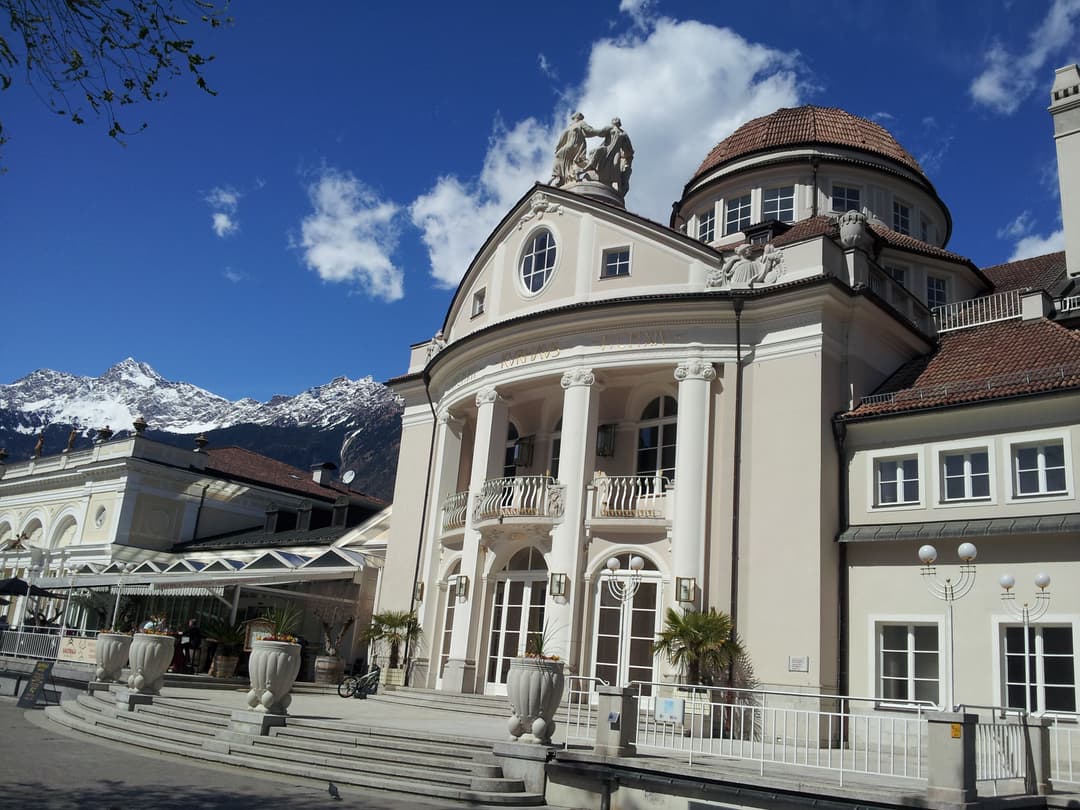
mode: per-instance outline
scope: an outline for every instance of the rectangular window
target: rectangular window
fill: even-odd
[[[894,200],[893,205],[893,230],[906,235],[909,235],[911,231],[911,211],[910,206]]]
[[[927,276],[927,292],[926,303],[928,308],[932,309],[936,307],[945,305],[947,302],[947,284],[946,279],[933,276]]]
[[[486,287],[474,293],[472,301],[472,309],[471,311],[472,317],[476,317],[485,312]]]
[[[930,231],[930,227],[929,222],[925,219],[920,219],[920,228],[921,240],[924,242],[929,242]]]
[[[601,278],[610,278],[630,275],[630,252],[629,248],[619,248],[604,251],[603,258],[603,265],[601,271]]]
[[[715,238],[715,210],[709,210],[698,215],[698,240],[704,243],[711,243]]]
[[[730,235],[742,231],[751,225],[751,195],[749,194],[729,200],[726,205],[725,235]]]
[[[880,624],[878,628],[878,696],[882,700],[900,702],[915,700],[925,700],[938,704],[940,688],[938,629],[937,625],[895,624]]]
[[[1019,497],[1067,493],[1067,489],[1064,448],[1062,441],[1034,445],[1018,446],[1013,447],[1012,454],[1014,477],[1014,496]]]
[[[1069,626],[1050,626],[1036,625],[1027,628],[1026,646],[1023,626],[1004,627],[1005,699],[1008,708],[1029,709],[1034,712],[1076,712],[1077,706],[1073,629]],[[1029,697],[1025,701],[1025,690]]]
[[[906,287],[906,271],[904,268],[885,266],[884,269],[887,275],[900,286]]]
[[[861,198],[860,189],[852,187],[833,185],[832,190],[832,209],[836,212],[845,212],[849,210],[861,211]]]
[[[919,487],[918,460],[914,457],[907,458],[881,459],[876,462],[876,506],[893,505],[919,503]]]
[[[943,500],[948,501],[986,499],[990,498],[990,479],[988,451],[978,451],[954,453],[946,453],[942,455]]]
[[[765,190],[763,197],[763,203],[762,220],[772,219],[787,223],[794,222],[794,209],[795,189],[793,185]]]

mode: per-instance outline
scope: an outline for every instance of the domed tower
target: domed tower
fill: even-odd
[[[870,217],[891,229],[937,247],[945,247],[951,234],[952,217],[917,160],[878,124],[836,108],[805,106],[781,109],[746,123],[711,150],[685,187],[682,197],[674,206],[670,225],[708,244],[724,246],[745,241],[766,241],[792,223],[820,215],[841,214],[849,210],[866,211]]]

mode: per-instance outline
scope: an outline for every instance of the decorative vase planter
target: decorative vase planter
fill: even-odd
[[[132,643],[132,636],[128,634],[116,633],[98,633],[95,648],[95,680],[102,682],[119,682],[121,678],[121,671],[128,660],[129,650]]]
[[[135,633],[130,646],[129,653],[130,674],[128,680],[129,688],[139,694],[158,695],[163,684],[165,674],[173,660],[175,640],[174,636]]]
[[[287,708],[291,701],[290,691],[299,671],[301,663],[301,649],[299,644],[283,642],[261,640],[252,642],[252,649],[248,664],[251,689],[247,696],[248,705],[256,711],[282,715],[287,714]]]
[[[564,665],[562,661],[534,658],[514,658],[511,662],[507,683],[507,690],[512,712],[508,725],[510,733],[515,740],[546,745],[550,743],[555,724],[552,718],[561,701],[564,687]]]

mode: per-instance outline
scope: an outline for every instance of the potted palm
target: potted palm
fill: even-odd
[[[336,609],[329,612],[315,611],[322,627],[323,652],[315,658],[315,683],[336,684],[340,682],[344,673],[344,661],[340,655],[341,645],[346,634],[355,622],[355,616],[351,616],[342,621]]]
[[[201,623],[204,635],[217,644],[209,671],[210,677],[223,678],[232,678],[235,674],[239,659],[246,637],[246,630],[243,623],[234,624],[221,616],[203,616]]]
[[[387,666],[382,670],[381,678],[383,685],[392,687],[404,685],[407,663],[401,660],[401,646],[406,643],[411,647],[422,638],[422,631],[415,613],[408,611],[386,611],[372,615],[372,625],[364,632],[364,639],[374,644],[385,644],[388,650]]]
[[[271,627],[270,634],[253,642],[248,667],[251,688],[247,696],[248,705],[256,711],[284,715],[291,701],[290,692],[299,672],[301,661],[301,648],[295,635],[303,612],[293,604],[285,607],[271,609],[264,613],[263,618]]]
[[[543,633],[537,632],[527,634],[524,655],[512,659],[507,677],[507,692],[511,706],[511,716],[508,722],[509,731],[515,740],[546,745],[550,744],[555,725],[553,717],[561,701],[565,682],[563,661],[549,650],[551,635],[546,629]]]

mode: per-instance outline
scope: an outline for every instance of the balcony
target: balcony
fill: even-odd
[[[549,476],[521,476],[486,480],[472,505],[474,526],[483,532],[492,533],[496,527],[503,525],[515,526],[519,529],[535,526],[547,531],[553,523],[562,518],[564,509],[564,486]],[[469,492],[459,492],[450,495],[444,500],[441,512],[441,539],[444,545],[457,546],[463,536],[469,502]]]
[[[586,511],[586,525],[628,529],[652,529],[670,524],[674,485],[670,480],[661,476],[615,476],[597,475],[588,489]]]

